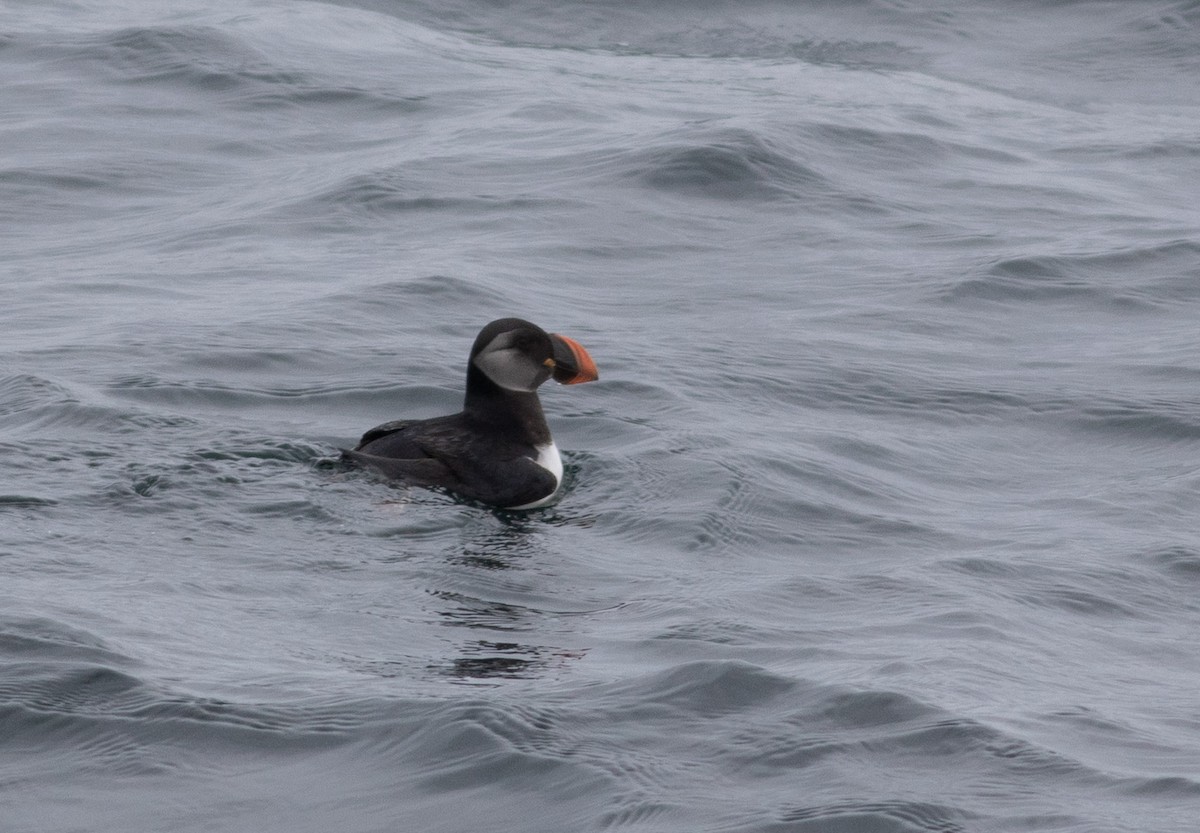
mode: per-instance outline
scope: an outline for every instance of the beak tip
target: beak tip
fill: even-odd
[[[567,349],[569,353],[569,361],[566,354],[557,359],[557,365],[553,378],[561,384],[579,384],[598,380],[599,374],[595,364],[590,355],[578,342],[559,334],[553,334]]]

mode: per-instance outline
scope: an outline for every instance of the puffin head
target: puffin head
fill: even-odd
[[[530,322],[516,318],[505,318],[490,322],[480,331],[471,350],[470,363],[501,389],[514,392],[531,393],[551,377],[561,384],[574,384],[598,380],[598,373],[594,361],[579,343],[562,335],[548,333]]]

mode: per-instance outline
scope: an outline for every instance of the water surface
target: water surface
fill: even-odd
[[[0,223],[5,313],[0,346],[0,811],[12,831],[755,831],[1192,831],[1200,808],[1200,720],[1196,719],[1200,372],[1197,366],[1200,11],[1195,3],[558,3],[81,3],[10,3],[0,11]],[[380,421],[457,410],[468,347],[481,325],[505,314],[525,317],[586,344],[603,374],[600,384],[544,389],[542,399],[567,465],[567,489],[557,506],[524,514],[496,512],[331,465],[337,450]]]

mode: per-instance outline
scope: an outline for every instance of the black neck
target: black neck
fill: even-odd
[[[534,444],[543,444],[549,442],[551,437],[541,404],[536,392],[517,392],[504,389],[497,385],[471,362],[468,369],[464,411],[472,420],[504,431]]]

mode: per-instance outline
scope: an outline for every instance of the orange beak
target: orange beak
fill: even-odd
[[[575,384],[589,382],[598,380],[599,376],[595,363],[582,345],[570,338],[557,334],[550,334],[554,349],[554,359],[555,369],[552,377],[561,384]]]

